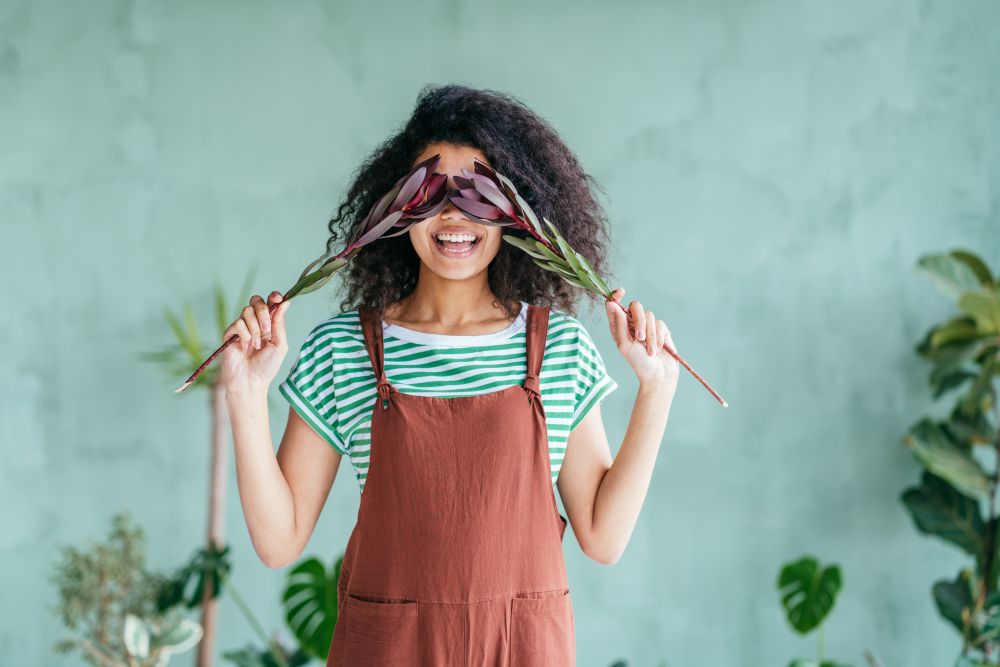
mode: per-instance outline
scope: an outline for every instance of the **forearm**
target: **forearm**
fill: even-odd
[[[295,511],[293,495],[277,461],[270,429],[266,391],[227,393],[226,400],[233,431],[238,491],[249,533],[256,552],[263,562],[271,567],[279,567],[290,557],[289,553],[297,548]]]
[[[592,550],[597,560],[609,564],[617,561],[626,546],[634,528],[647,493],[655,462],[665,430],[675,387],[667,383],[652,383],[640,384],[625,435],[612,464],[602,479],[595,500],[591,538]]]

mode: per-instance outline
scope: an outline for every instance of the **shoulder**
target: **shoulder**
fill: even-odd
[[[547,339],[549,342],[558,341],[578,341],[582,338],[589,338],[590,336],[585,326],[580,320],[566,312],[554,307],[550,309],[548,324],[548,334]]]
[[[307,334],[301,347],[303,353],[327,350],[344,346],[360,340],[363,345],[363,334],[361,328],[359,312],[355,309],[335,314],[314,325]]]

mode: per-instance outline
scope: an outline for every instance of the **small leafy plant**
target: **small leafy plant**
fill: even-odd
[[[81,652],[86,663],[100,667],[163,667],[173,655],[189,650],[202,638],[201,625],[185,617],[183,608],[175,606],[163,610],[158,603],[165,578],[146,569],[146,540],[142,529],[133,525],[126,513],[114,516],[110,533],[105,542],[93,544],[89,551],[65,545],[52,580],[57,586],[60,601],[57,610],[64,624],[75,636],[58,641],[53,648],[58,653]]]
[[[839,565],[822,566],[815,557],[805,556],[782,567],[777,584],[789,624],[799,635],[805,635],[817,629],[818,645],[816,659],[797,659],[792,661],[788,667],[850,667],[845,664],[825,659],[824,652],[822,624],[832,610],[842,585],[842,577]]]

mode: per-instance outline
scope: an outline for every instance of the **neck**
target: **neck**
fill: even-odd
[[[417,285],[411,293],[386,309],[384,318],[388,323],[397,322],[406,326],[417,325],[426,332],[469,334],[483,333],[479,328],[484,326],[487,332],[496,328],[497,320],[510,321],[505,310],[497,302],[497,297],[489,288],[486,271],[467,279],[459,280],[450,280],[433,273],[421,264]]]

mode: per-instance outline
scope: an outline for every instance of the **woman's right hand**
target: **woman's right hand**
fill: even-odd
[[[222,366],[219,380],[229,393],[261,391],[266,392],[277,373],[288,350],[285,332],[285,314],[291,301],[281,303],[283,297],[279,291],[273,291],[266,304],[260,295],[253,295],[240,315],[224,332],[222,342],[226,341],[236,333],[240,338],[225,348],[222,353]],[[280,303],[273,313],[269,312],[269,304]]]

